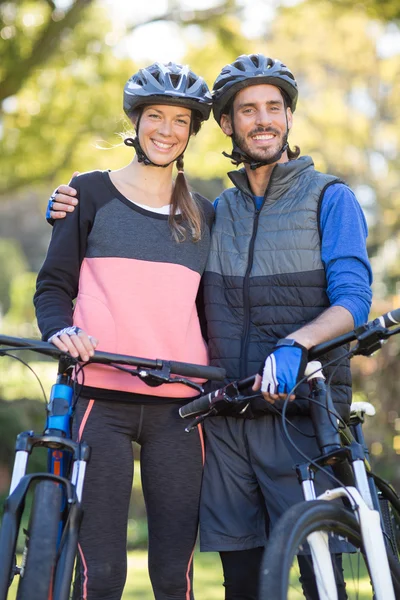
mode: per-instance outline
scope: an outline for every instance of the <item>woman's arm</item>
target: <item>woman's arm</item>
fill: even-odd
[[[72,326],[73,320],[73,302],[78,292],[80,269],[86,251],[87,239],[92,219],[90,213],[91,202],[84,202],[84,210],[78,205],[75,211],[71,214],[69,219],[60,220],[55,222],[46,258],[38,275],[36,291],[34,301],[38,323],[43,339],[47,340],[55,333],[64,328]],[[71,182],[79,191],[78,177]]]

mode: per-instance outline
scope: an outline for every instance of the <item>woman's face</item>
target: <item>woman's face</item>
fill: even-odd
[[[186,147],[190,133],[191,115],[191,110],[183,107],[166,105],[151,105],[144,107],[140,120],[139,129],[139,138],[140,144],[144,152],[152,162],[158,165],[168,164],[173,161],[182,154]]]

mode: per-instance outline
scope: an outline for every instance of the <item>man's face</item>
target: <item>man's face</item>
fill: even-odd
[[[236,94],[233,105],[234,132],[236,141],[241,149],[257,161],[269,160],[276,155],[278,161],[279,153],[286,140],[287,130],[291,128],[292,122],[292,114],[290,108],[285,108],[282,94],[277,87],[267,84],[248,86]],[[221,122],[222,129],[226,135],[232,135],[233,131],[230,115],[222,115]]]

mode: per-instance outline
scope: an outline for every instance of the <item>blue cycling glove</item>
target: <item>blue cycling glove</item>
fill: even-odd
[[[53,210],[53,204],[55,200],[56,202],[56,195],[58,191],[59,190],[55,190],[48,200],[48,203],[45,217],[46,217],[47,222],[51,225],[55,224],[54,223],[54,219],[51,218],[50,211]]]
[[[278,341],[272,353],[266,359],[264,364],[260,370],[260,375],[262,375],[262,383],[261,388],[262,392],[273,394],[284,393],[289,393],[300,380],[304,376],[304,372],[308,361],[308,352],[306,348],[292,339],[285,338]]]

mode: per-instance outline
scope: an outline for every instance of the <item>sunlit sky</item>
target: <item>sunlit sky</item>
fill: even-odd
[[[167,60],[180,61],[184,57],[186,47],[185,36],[190,35],[192,40],[194,36],[201,35],[200,29],[193,27],[183,31],[175,23],[160,21],[140,27],[136,27],[135,31],[114,47],[117,54],[132,57],[136,63],[147,64],[155,60],[163,61]],[[168,9],[169,0],[100,0],[107,8],[114,23],[115,33],[115,40],[110,39],[111,43],[120,38],[119,32],[127,25],[140,23],[148,19],[165,13]],[[272,21],[277,5],[292,5],[297,3],[301,0],[239,0],[239,4],[244,7],[241,24],[243,34],[248,38],[257,37],[265,33],[267,24]],[[389,24],[384,35],[380,35],[377,44],[379,54],[384,57],[400,53],[400,35],[399,28],[393,24]],[[216,5],[216,0],[181,0],[179,4],[182,10],[188,11],[206,9]]]
[[[180,61],[185,53],[185,36],[189,35],[194,36],[199,35],[198,29],[193,27],[188,31],[184,32],[174,23],[160,21],[139,27],[121,43],[117,45],[116,50],[118,54],[131,56],[138,63],[145,63],[157,60],[163,61],[167,60]],[[134,0],[102,0],[103,4],[107,7],[114,22],[117,36],[118,28],[126,24],[143,22],[150,18],[164,14],[168,9],[168,0],[152,0],[146,3]],[[245,8],[242,30],[247,37],[255,37],[262,34],[265,29],[265,23],[272,19],[278,0],[240,0],[240,4]],[[180,5],[183,11],[207,9],[217,4],[215,0],[181,0]],[[293,3],[293,0],[287,0],[287,3]]]

